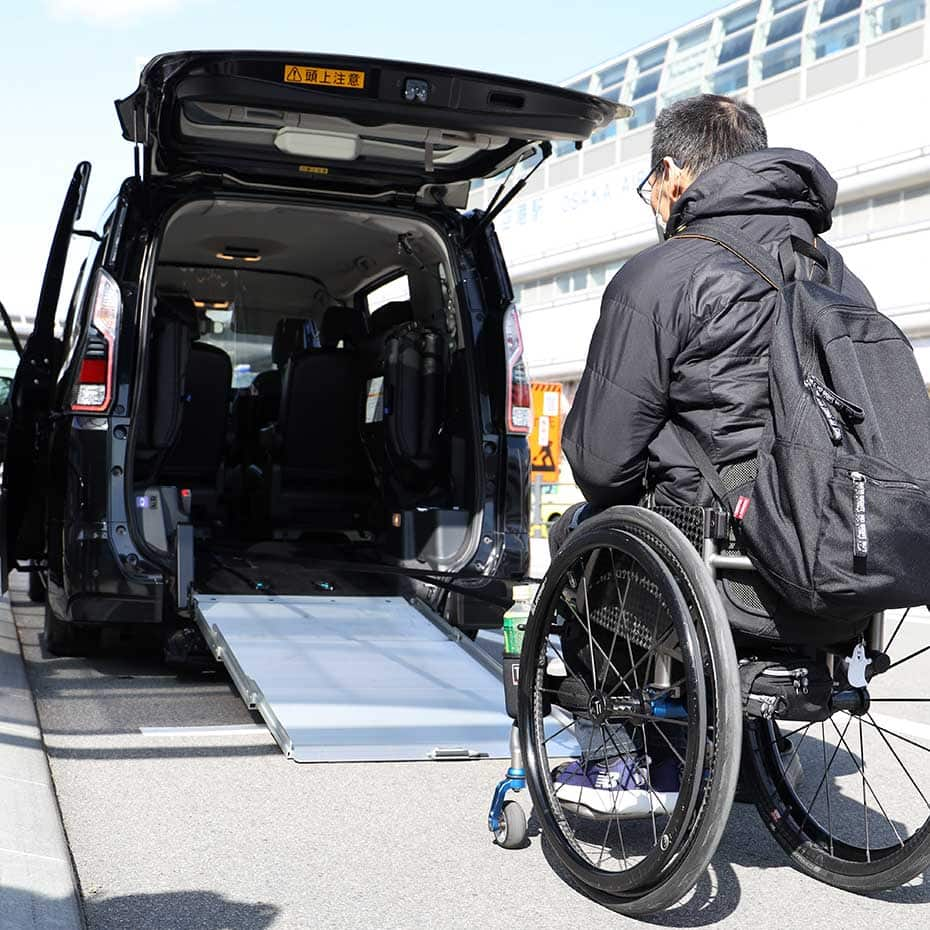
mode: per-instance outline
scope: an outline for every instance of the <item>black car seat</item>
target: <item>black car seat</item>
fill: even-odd
[[[277,418],[280,406],[284,370],[292,356],[305,350],[319,345],[317,329],[312,320],[300,318],[282,318],[276,324],[272,344],[272,361],[275,367],[257,374],[250,385],[250,393],[252,400],[252,422],[258,430],[272,422]]]
[[[348,529],[362,524],[371,504],[373,488],[370,469],[361,443],[360,426],[363,401],[364,374],[358,349],[366,334],[364,313],[353,308],[337,307],[326,311],[322,326],[323,347],[308,349],[293,356],[285,371],[279,416],[271,438],[270,515],[274,528],[325,529]]]
[[[223,485],[223,461],[227,438],[227,426],[232,388],[232,364],[228,354],[218,347],[195,341],[190,347],[180,407],[180,428],[158,471],[158,483],[186,488],[191,491],[191,512],[195,519],[199,516],[211,518],[217,516]]]
[[[159,296],[156,302],[149,330],[146,374],[134,424],[135,444],[134,477],[138,484],[151,484],[180,430],[182,407],[190,350],[196,334],[196,320],[194,308],[189,298],[170,296]]]

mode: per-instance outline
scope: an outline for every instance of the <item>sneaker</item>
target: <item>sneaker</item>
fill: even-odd
[[[652,812],[670,814],[678,799],[677,769],[674,783],[663,772],[663,787],[653,783],[650,791],[650,782],[656,769],[650,761],[648,775],[644,767],[630,757],[617,757],[606,762],[590,762],[586,765],[577,759],[564,763],[553,771],[555,793],[564,811],[593,819],[617,818],[624,819],[637,819],[651,816]]]

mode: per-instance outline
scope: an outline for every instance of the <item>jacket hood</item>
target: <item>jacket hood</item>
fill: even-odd
[[[784,148],[769,148],[737,157],[717,165],[701,174],[674,204],[668,223],[669,234],[697,220],[745,215],[765,215],[794,216],[806,221],[816,236],[830,228],[837,187],[835,180],[818,160],[806,152]]]

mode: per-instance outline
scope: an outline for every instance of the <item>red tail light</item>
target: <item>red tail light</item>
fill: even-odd
[[[115,350],[121,307],[121,295],[118,285],[105,271],[99,270],[97,277],[92,306],[90,327],[77,380],[72,393],[71,410],[82,412],[105,412],[109,407],[113,393]]]
[[[531,389],[523,357],[523,343],[518,313],[515,306],[511,306],[504,314],[503,328],[505,344],[507,387],[506,418],[508,432],[520,434],[529,434],[532,423]]]

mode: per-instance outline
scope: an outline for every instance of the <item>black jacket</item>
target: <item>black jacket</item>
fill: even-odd
[[[670,238],[630,259],[607,286],[578,392],[564,426],[563,447],[584,497],[598,506],[637,502],[643,492],[645,476],[659,503],[708,503],[699,476],[669,423],[671,415],[684,421],[718,465],[752,456],[761,436],[768,395],[768,346],[776,292],[737,258],[718,245],[703,240]],[[704,172],[675,203],[667,226],[670,234],[702,219],[723,220],[777,255],[779,244],[792,233],[810,242],[830,227],[837,185],[823,166],[808,153],[787,149],[767,149],[728,161]],[[847,271],[842,290],[858,299],[872,301],[863,285]]]

